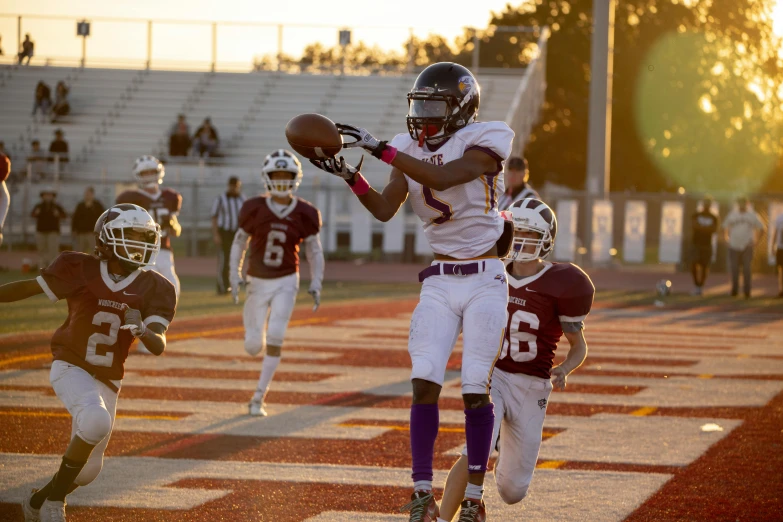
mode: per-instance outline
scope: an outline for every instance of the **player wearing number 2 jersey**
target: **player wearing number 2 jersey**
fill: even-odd
[[[422,221],[424,232],[435,255],[435,261],[418,275],[423,284],[420,301],[412,316],[408,346],[412,364],[413,405],[411,409],[410,426],[414,491],[410,503],[401,509],[410,512],[409,522],[432,522],[438,517],[438,507],[432,495],[433,453],[439,426],[438,398],[444,381],[446,365],[459,333],[463,332],[462,385],[470,475],[460,516],[462,522],[483,522],[486,517],[483,500],[483,482],[490,450],[494,410],[489,394],[489,380],[503,338],[508,290],[503,262],[499,259],[509,248],[513,229],[498,215],[497,198],[503,191],[503,165],[511,150],[514,133],[504,122],[476,122],[481,88],[469,70],[455,63],[435,63],[422,71],[409,94],[408,133],[398,135],[389,143],[375,139],[366,129],[337,124],[342,135],[355,139],[344,147],[361,147],[393,167],[388,185],[380,192],[373,190],[357,170],[340,159],[315,160],[315,165],[346,180],[363,205],[380,221],[389,221],[410,195],[413,210]]]
[[[294,307],[299,284],[299,246],[303,242],[311,273],[309,292],[314,300],[314,311],[319,307],[324,267],[324,259],[320,239],[321,216],[318,210],[308,202],[293,195],[302,179],[301,163],[290,151],[281,149],[267,156],[260,172],[269,194],[247,200],[240,209],[239,228],[233,241],[230,258],[230,281],[235,300],[238,304],[238,288],[242,279],[242,264],[246,249],[250,245],[249,266],[247,270],[247,298],[244,306],[245,350],[253,356],[265,350],[258,386],[249,404],[249,415],[265,416],[264,399],[280,360],[284,335]]]
[[[567,376],[583,363],[587,353],[587,346],[583,333],[584,321],[592,306],[594,288],[588,276],[576,266],[568,263],[552,263],[542,260],[552,251],[557,229],[556,219],[551,209],[541,201],[531,198],[515,202],[507,213],[514,225],[515,233],[508,269],[509,280],[508,323],[502,350],[493,374],[491,395],[497,412],[492,440],[499,453],[495,468],[495,478],[500,496],[508,504],[518,503],[526,496],[538,458],[547,403],[553,384],[562,390],[566,385]],[[451,521],[458,508],[462,489],[467,479],[468,459],[463,455],[449,473],[441,506],[442,520]],[[564,334],[571,346],[565,361],[553,368],[554,357],[558,342]]]
[[[165,333],[175,314],[176,297],[173,285],[156,272],[139,269],[154,264],[160,245],[160,228],[145,210],[135,205],[121,204],[108,209],[96,222],[96,256],[64,251],[35,279],[0,286],[0,302],[13,302],[43,293],[54,302],[64,298],[68,304],[68,318],[55,332],[51,342],[53,358],[50,375],[51,386],[72,417],[71,440],[58,472],[48,484],[24,499],[22,507],[25,520],[65,521],[65,496],[78,486],[85,486],[95,479],[101,470],[104,452],[108,443],[115,417],[117,398],[124,374],[124,362],[134,338],[142,339],[153,354],[160,355],[166,346]]]

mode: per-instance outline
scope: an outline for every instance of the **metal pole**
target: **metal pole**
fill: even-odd
[[[83,40],[82,45],[82,51],[81,66],[83,69],[86,65],[86,36],[82,36]]]
[[[22,44],[22,16],[18,16],[17,23],[17,52],[19,52]]]
[[[283,58],[283,25],[279,23],[278,27],[278,35],[277,48],[278,46],[277,55],[277,72],[281,71],[281,66]]]
[[[28,162],[25,180],[23,189],[22,206],[22,241],[23,245],[27,246],[27,223],[30,212],[29,207],[29,201],[31,188],[32,168],[32,163]]]
[[[153,24],[152,20],[149,20],[147,26],[147,56],[146,69],[149,70],[151,66],[152,54],[152,39],[153,31],[152,24]]]
[[[217,56],[217,23],[213,22],[212,25],[212,52],[211,71],[213,72],[215,71]]]
[[[592,260],[592,245],[593,233],[592,229],[593,211],[592,204],[594,200],[608,197],[610,181],[612,91],[614,28],[614,16],[616,5],[616,0],[593,2],[593,18],[594,24],[591,49],[591,80],[590,85],[586,188],[587,196],[587,209],[586,222],[588,226],[586,233],[586,246],[589,250],[588,263]]]
[[[480,40],[478,36],[478,29],[472,29],[473,33],[473,43],[472,64],[471,69],[474,74],[478,74],[479,64],[479,58]]]

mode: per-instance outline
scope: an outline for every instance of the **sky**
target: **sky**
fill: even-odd
[[[165,66],[185,61],[194,66],[205,66],[212,60],[212,21],[270,24],[266,27],[221,23],[217,30],[217,61],[226,68],[248,68],[254,57],[278,52],[278,24],[283,24],[283,51],[297,57],[308,42],[319,41],[328,45],[336,43],[339,27],[352,27],[354,42],[360,40],[386,48],[399,48],[413,26],[415,34],[422,37],[435,32],[453,39],[466,26],[486,27],[492,11],[500,12],[509,0],[448,0],[446,10],[443,2],[415,0],[362,1],[352,0],[8,0],[0,0],[0,34],[7,57],[12,54],[17,33],[17,14],[32,15],[23,18],[22,33],[30,32],[35,42],[37,55],[76,60],[82,55],[82,40],[75,36],[75,18],[112,17],[137,21],[94,21],[87,47],[88,62],[108,62],[120,58],[135,66],[146,60],[148,44],[146,20],[161,20],[153,25],[152,51],[154,64]],[[783,36],[783,0],[778,1],[775,14],[776,33]],[[172,24],[165,20],[200,21],[206,23]],[[43,16],[68,18],[63,20],[35,18]],[[511,0],[512,5],[519,5],[525,0]]]
[[[23,16],[22,33],[31,32],[39,56],[81,56],[81,40],[75,36],[75,17],[106,17],[136,19],[140,22],[94,21],[87,43],[87,60],[121,57],[136,60],[145,59],[147,52],[147,20],[254,22],[271,24],[267,27],[231,24],[218,24],[218,62],[238,62],[249,63],[253,56],[277,52],[278,24],[284,24],[283,35],[284,52],[297,56],[306,43],[316,40],[335,45],[339,27],[354,27],[354,41],[360,40],[387,48],[399,48],[409,34],[409,28],[415,28],[415,34],[422,36],[432,33],[452,37],[462,33],[462,28],[468,26],[486,27],[493,11],[501,11],[509,0],[451,0],[443,10],[443,3],[414,0],[373,1],[319,0],[136,0],[131,2],[124,0],[0,0],[0,33],[3,37],[3,47],[12,49],[17,33],[17,15],[66,16],[68,20],[46,20]],[[160,22],[153,25],[153,59],[162,62],[166,60],[194,60],[208,62],[211,55],[212,29],[210,24],[173,24]]]

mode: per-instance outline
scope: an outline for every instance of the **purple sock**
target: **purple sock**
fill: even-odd
[[[491,403],[483,407],[475,409],[465,409],[465,429],[467,446],[468,464],[469,473],[479,473],[486,472],[489,457],[491,452],[492,438],[495,417],[494,412],[494,404]]]
[[[412,481],[433,481],[433,461],[434,447],[439,427],[439,410],[437,404],[415,404],[411,406],[410,423],[410,436],[412,459]]]

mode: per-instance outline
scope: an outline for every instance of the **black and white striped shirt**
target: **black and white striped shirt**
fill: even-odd
[[[242,195],[235,196],[223,193],[214,200],[212,207],[211,216],[217,219],[217,225],[219,229],[233,232],[238,229],[238,219],[240,210],[246,198]]]
[[[501,195],[499,199],[498,206],[498,210],[507,210],[514,202],[529,198],[541,199],[539,195],[530,185],[525,184],[522,190],[515,195],[512,195],[507,192]]]

